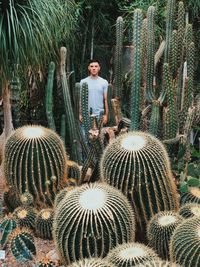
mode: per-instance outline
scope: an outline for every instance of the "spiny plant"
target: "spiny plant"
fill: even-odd
[[[16,129],[8,139],[5,146],[4,163],[4,169],[5,177],[11,189],[16,191],[20,195],[26,192],[32,193],[35,205],[44,207],[52,205],[56,194],[63,186],[64,183],[67,176],[67,158],[64,146],[62,141],[58,134],[50,129],[37,125],[28,125]]]
[[[15,219],[10,215],[8,216],[7,216],[1,221],[0,225],[1,239],[0,243],[2,247],[5,247],[8,241],[9,234],[17,227],[17,223]]]
[[[35,208],[28,206],[21,206],[17,208],[16,208],[13,213],[13,217],[16,219],[18,226],[22,228],[23,227],[34,229],[35,227],[35,222],[37,214],[37,210]]]
[[[180,208],[179,213],[182,217],[187,218],[193,217],[196,216],[200,216],[200,204],[196,203],[187,203],[183,205]]]
[[[78,183],[79,182],[81,175],[81,171],[80,167],[76,162],[68,160],[67,162],[68,168],[68,177],[70,178],[74,178],[76,181],[78,185]]]
[[[50,209],[50,208],[48,209],[42,209],[37,215],[35,224],[35,228],[37,236],[38,236],[43,239],[52,239],[52,229],[53,221],[54,209]]]
[[[181,200],[180,198],[181,205],[182,205],[186,203],[196,203],[200,204],[200,188],[196,187],[190,187],[188,190],[188,192],[184,193],[181,194]]]
[[[101,175],[102,179],[123,192],[128,198],[136,213],[136,218],[138,222],[137,227],[138,229],[144,230],[148,221],[152,216],[160,211],[169,210],[177,210],[179,206],[175,182],[174,184],[169,158],[165,148],[159,140],[153,136],[145,132],[133,131],[119,136],[107,146],[102,156],[100,165],[101,169]]]
[[[67,193],[62,201],[56,206],[53,227],[53,236],[60,259],[65,264],[69,264],[74,261],[89,257],[102,257],[106,256],[110,249],[124,242],[134,241],[135,235],[135,222],[134,213],[127,199],[120,191],[105,183],[90,183],[88,184],[84,184]]]
[[[172,236],[170,246],[170,255],[171,261],[177,262],[178,263],[182,266],[189,267],[200,266],[200,220],[198,216],[195,216],[195,217],[185,220],[177,227]]]
[[[111,250],[108,254],[106,258],[108,262],[111,262],[114,266],[119,267],[131,267],[144,262],[148,260],[159,260],[158,256],[152,249],[141,243],[137,243],[132,242],[128,243],[124,243],[117,246]]]
[[[36,266],[37,267],[56,267],[57,265],[51,260],[46,256],[45,256],[41,258],[37,261]]]
[[[34,242],[34,238],[32,234],[26,229],[24,228],[25,229],[15,228],[9,236],[10,244],[11,251],[13,255],[16,259],[17,261],[22,262],[20,261],[32,260],[36,254],[36,248]]]
[[[26,192],[20,195],[20,201],[23,206],[29,206],[33,204],[34,200],[32,194],[28,193],[30,192]]]
[[[68,186],[63,189],[61,190],[60,191],[56,196],[54,202],[54,207],[56,208],[61,201],[62,200],[64,199],[65,195],[69,192],[74,189],[74,186]]]
[[[154,215],[149,222],[147,226],[147,231],[148,245],[157,252],[157,253],[162,259],[169,260],[169,247],[170,239],[173,233],[176,228],[183,220],[183,219],[178,213],[171,211],[163,211]]]
[[[106,259],[94,258],[86,259],[88,258],[81,260],[77,262],[72,263],[72,264],[68,266],[71,267],[115,267],[110,263],[105,260]]]
[[[140,265],[136,265],[136,267],[181,267],[181,266],[175,263],[169,262],[170,261],[156,260],[150,260],[152,261],[148,261]]]

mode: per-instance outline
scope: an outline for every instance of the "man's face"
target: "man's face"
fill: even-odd
[[[89,64],[88,69],[91,75],[94,76],[98,75],[98,74],[100,70],[100,66],[98,62],[93,62]]]

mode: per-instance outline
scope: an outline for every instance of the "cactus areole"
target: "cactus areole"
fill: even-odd
[[[22,126],[15,130],[7,140],[5,148],[4,163],[4,173],[9,186],[14,189],[19,197],[24,193],[30,193],[33,197],[34,204],[44,207],[48,206],[52,206],[56,194],[63,186],[67,173],[67,158],[64,145],[59,135],[52,130],[38,125]]]

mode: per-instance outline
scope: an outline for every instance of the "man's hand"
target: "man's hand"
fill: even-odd
[[[105,114],[103,117],[103,123],[105,126],[108,122],[108,115]]]
[[[83,118],[81,114],[79,114],[79,121],[82,123]]]

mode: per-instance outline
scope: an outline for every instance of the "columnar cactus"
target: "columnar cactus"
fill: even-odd
[[[169,160],[165,147],[162,144],[158,139],[149,134],[142,132],[133,131],[119,136],[111,143],[106,148],[101,159],[101,175],[102,179],[119,189],[127,196],[136,212],[138,223],[138,230],[140,227],[144,231],[147,223],[152,216],[160,211],[169,210],[177,210],[179,206],[175,183],[174,183]]]
[[[180,208],[179,213],[182,217],[187,218],[193,217],[195,216],[199,216],[200,218],[200,204],[196,203],[187,203],[183,205]]]
[[[175,264],[177,263],[168,262],[170,261],[156,260],[150,260],[152,261],[148,261],[140,265],[135,266],[138,267],[180,267],[182,266]]]
[[[32,193],[34,200],[34,204],[40,206],[51,206],[53,203],[55,195],[63,186],[67,177],[67,157],[63,143],[60,137],[52,130],[38,125],[32,126],[24,126],[16,129],[8,139],[5,146],[4,165],[4,171],[7,182],[13,191],[15,190],[20,195],[26,192]]]
[[[35,223],[37,212],[37,210],[35,208],[27,206],[21,206],[17,208],[16,208],[13,213],[13,216],[16,220],[20,228],[25,227],[33,229],[35,228]]]
[[[124,242],[134,241],[135,235],[135,222],[134,213],[126,197],[118,190],[104,183],[93,183],[82,185],[67,193],[62,201],[56,206],[53,227],[53,233],[55,244],[61,260],[65,264],[69,264],[74,261],[89,257],[104,257],[115,246]]]
[[[13,255],[16,259],[18,261],[32,260],[34,256],[35,254],[36,256],[36,248],[34,243],[34,239],[31,233],[25,229],[23,229],[17,228],[13,230],[9,237],[10,241],[10,245],[11,251]]]
[[[185,220],[177,227],[172,236],[170,246],[170,254],[171,260],[176,262],[180,264],[181,266],[186,267],[192,267],[196,266],[196,267],[200,266],[200,219],[197,215],[195,217]]]
[[[91,258],[89,259],[84,259],[77,262],[75,262],[72,264],[67,267],[115,267],[112,264],[103,259],[97,258]]]
[[[17,227],[17,223],[15,219],[13,217],[7,216],[1,221],[0,225],[1,239],[0,243],[3,248],[6,244],[7,244],[9,235],[13,230],[14,229]]]
[[[158,213],[152,217],[148,224],[147,228],[147,232],[148,244],[152,249],[154,249],[161,258],[167,260],[169,259],[169,247],[170,239],[173,233],[176,228],[183,220],[183,219],[179,214],[172,211],[164,211]]]
[[[158,256],[152,249],[141,243],[129,242],[131,243],[128,243],[120,244],[110,251],[106,258],[107,261],[112,263],[114,266],[119,267],[130,267],[135,266],[144,262],[148,260],[158,260],[159,258]]]
[[[189,192],[183,193],[181,195],[181,200],[180,198],[181,205],[185,204],[186,203],[196,203],[200,204],[200,188],[196,187],[190,187],[188,191]]]
[[[35,227],[36,232],[37,236],[38,236],[43,239],[52,239],[52,230],[53,220],[54,210],[49,208],[50,209],[42,209],[38,214],[36,218]]]

